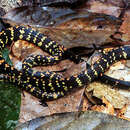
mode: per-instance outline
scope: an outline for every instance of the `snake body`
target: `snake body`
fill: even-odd
[[[63,96],[68,92],[69,92],[74,88],[83,86],[94,80],[104,73],[112,64],[122,59],[130,59],[130,46],[124,46],[113,49],[110,52],[102,51],[102,55],[100,59],[97,61],[90,67],[84,71],[77,75],[73,75],[68,78],[64,78],[59,74],[55,72],[48,71],[42,72],[38,71],[36,72],[32,69],[34,66],[45,65],[52,65],[65,58],[69,58],[75,62],[80,59],[70,53],[69,53],[65,47],[57,43],[46,36],[30,28],[28,28],[20,26],[15,26],[17,27],[12,27],[5,30],[0,33],[0,50],[1,50],[12,43],[12,41],[23,40],[27,41],[34,44],[50,54],[52,56],[32,55],[30,56],[24,60],[22,68],[22,71],[19,71],[12,66],[11,66],[7,63],[3,57],[1,51],[0,54],[0,74],[5,74],[4,79],[9,81],[19,86],[36,97],[44,101],[56,99]]]

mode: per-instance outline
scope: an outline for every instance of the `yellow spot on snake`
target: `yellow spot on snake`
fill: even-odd
[[[44,41],[44,40],[48,37],[44,36],[41,40],[43,43]]]
[[[20,33],[23,34],[26,32],[23,30],[19,30]]]
[[[4,63],[6,61],[4,60],[0,60],[0,64]]]
[[[124,51],[123,54],[123,55],[125,59],[127,59],[127,55]]]
[[[19,35],[19,39],[23,39],[23,35]]]
[[[58,96],[55,92],[53,95],[54,100],[55,98],[56,100]]]
[[[34,87],[30,89],[30,92],[32,92],[36,89]]]
[[[42,46],[42,42],[39,42],[38,45],[40,48]]]

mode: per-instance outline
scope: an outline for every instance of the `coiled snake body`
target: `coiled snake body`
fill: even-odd
[[[77,75],[74,75],[68,78],[64,78],[60,75],[57,73],[49,71],[41,72],[40,71],[34,72],[33,68],[32,67],[40,65],[52,65],[65,58],[69,58],[75,62],[80,59],[70,53],[69,53],[65,47],[57,43],[46,36],[30,28],[28,28],[20,26],[15,26],[17,27],[12,27],[1,32],[0,35],[0,48],[1,50],[14,41],[20,40],[24,40],[34,44],[50,54],[51,56],[34,55],[30,56],[24,60],[22,68],[22,71],[19,71],[13,67],[6,63],[5,59],[3,57],[1,51],[0,54],[0,74],[4,74],[4,80],[12,82],[19,86],[36,97],[44,101],[56,99],[63,96],[68,92],[77,87],[81,87],[90,82],[91,82],[100,75],[104,73],[106,69],[110,67],[113,63],[122,59],[130,59],[130,46],[123,46],[118,48],[112,49],[112,50],[108,52],[102,51],[102,55],[100,59],[100,60],[97,61],[89,68]]]

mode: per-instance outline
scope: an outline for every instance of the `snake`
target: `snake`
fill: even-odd
[[[6,29],[1,32],[0,33],[0,74],[4,74],[3,78],[5,82],[7,81],[13,83],[18,86],[22,89],[28,92],[39,99],[43,101],[43,102],[53,100],[64,96],[69,92],[70,92],[75,88],[79,88],[93,81],[100,76],[103,75],[106,70],[114,63],[120,60],[125,59],[130,59],[130,46],[128,45],[118,47],[111,50],[107,52],[104,50],[102,51],[102,55],[91,67],[87,68],[83,71],[76,75],[73,75],[67,78],[64,78],[63,76],[56,72],[50,71],[34,71],[32,67],[44,65],[42,66],[44,66],[56,64],[62,60],[63,59],[69,59],[75,62],[75,63],[79,63],[81,59],[77,56],[72,53],[66,48],[62,45],[52,40],[47,36],[33,29],[28,27],[19,26],[15,26]],[[12,66],[7,63],[3,57],[1,52],[6,46],[11,44],[13,41],[17,41],[18,40],[24,40],[34,44],[35,45],[39,47],[44,51],[51,55],[50,56],[36,55],[31,55],[24,59],[22,66],[22,70],[20,71],[19,71]]]

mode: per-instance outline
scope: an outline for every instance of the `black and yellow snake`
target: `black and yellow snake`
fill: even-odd
[[[52,56],[48,56],[36,55],[37,56],[32,55],[25,59],[23,63],[22,70],[23,71],[19,71],[12,66],[8,65],[7,63],[3,57],[1,51],[0,54],[0,74],[4,74],[5,75],[4,79],[9,81],[12,82],[33,95],[38,98],[44,101],[56,99],[63,96],[68,92],[77,87],[81,87],[92,81],[96,78],[104,73],[113,63],[122,59],[130,59],[130,46],[124,46],[113,49],[111,51],[105,52],[107,51],[102,51],[102,55],[98,61],[97,61],[90,67],[84,71],[77,75],[74,75],[68,78],[63,78],[62,76],[55,72],[48,71],[42,72],[38,71],[36,72],[32,69],[34,66],[45,65],[52,65],[65,58],[69,58],[75,62],[80,59],[69,52],[67,52],[67,49],[63,46],[57,43],[46,36],[30,28],[28,28],[20,26],[15,26],[17,27],[13,27],[6,29],[0,33],[0,49],[2,50],[6,47],[7,43],[8,45],[12,43],[12,41],[23,40],[27,41],[34,44],[50,54]]]

